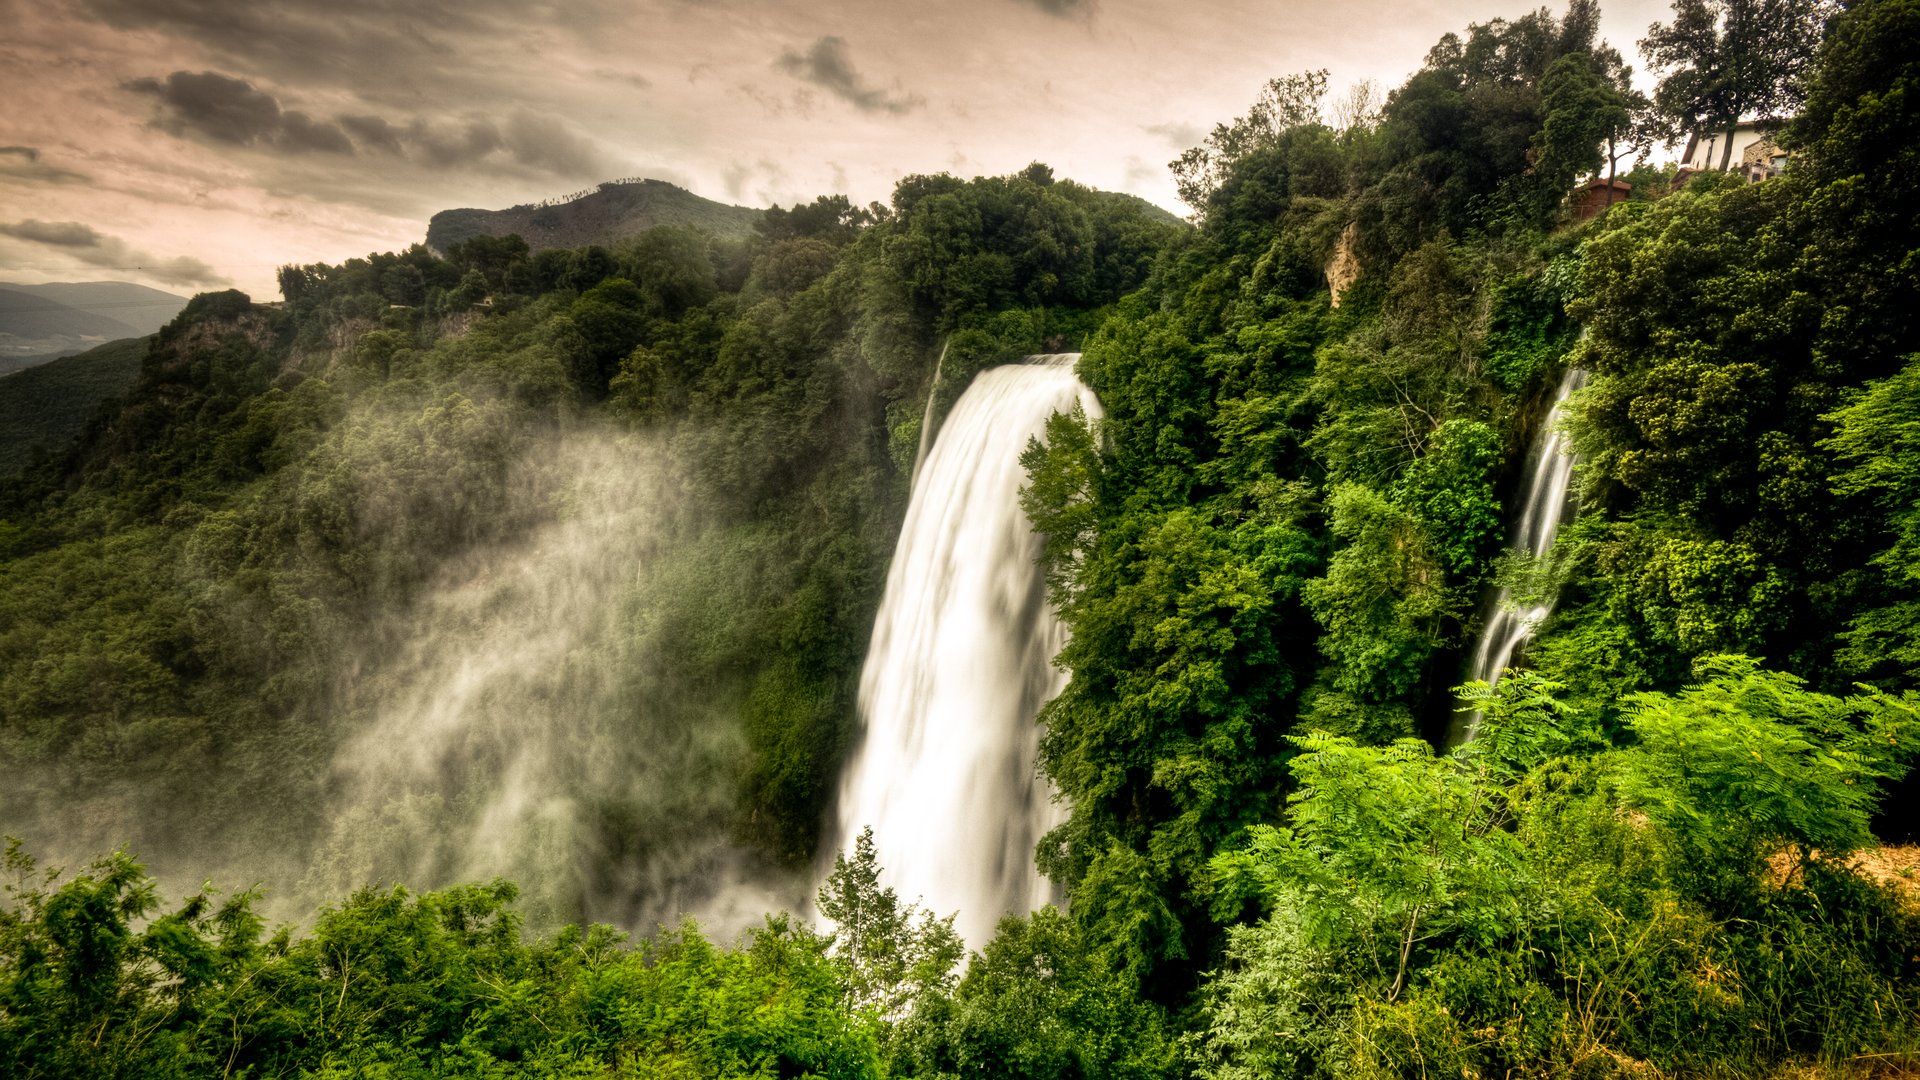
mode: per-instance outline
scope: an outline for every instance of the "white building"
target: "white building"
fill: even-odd
[[[1714,132],[1697,132],[1689,138],[1682,161],[1683,167],[1696,172],[1721,170],[1728,136],[1726,129]],[[1745,150],[1767,137],[1757,121],[1741,121],[1732,132],[1733,151],[1726,167],[1730,170],[1740,168]]]
[[[1725,158],[1724,171],[1743,173],[1750,182],[1779,175],[1788,156],[1774,142],[1771,136],[1759,121],[1741,121],[1733,130],[1731,139],[1733,150],[1729,159],[1725,153],[1729,135],[1725,129],[1711,132],[1696,132],[1688,139],[1675,186],[1694,173],[1722,170]]]

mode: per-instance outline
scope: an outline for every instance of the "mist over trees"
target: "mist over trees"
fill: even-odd
[[[537,251],[515,236],[281,270],[281,305],[203,294],[151,344],[137,381],[66,453],[39,461],[0,491],[0,830],[15,834],[0,911],[0,1059],[9,1075],[1232,1077],[1896,1075],[1920,1054],[1920,897],[1911,844],[1920,698],[1920,347],[1914,334],[1920,3],[1679,2],[1642,48],[1661,88],[1642,102],[1589,1],[1447,35],[1399,88],[1330,105],[1324,71],[1281,77],[1172,166],[1194,224],[1032,166],[1008,177],[907,176],[884,205],[832,197],[767,213],[745,239],[667,224],[615,245]],[[1009,919],[969,957],[946,917],[892,892],[868,842],[840,855],[816,898],[819,928],[784,914],[654,928],[660,900],[732,883],[764,908],[797,907],[854,720],[854,690],[931,396],[936,417],[983,367],[1073,346],[1106,417],[1057,416],[1023,458],[1051,601],[1070,629],[1067,688],[1041,711],[1041,769],[1071,813],[1034,853],[1066,903]],[[543,664],[468,681],[485,724],[391,774],[353,769],[420,650],[537,611],[503,567],[595,565]],[[1757,184],[1713,172],[1576,222],[1566,193],[1664,123],[1718,129],[1751,114],[1782,121],[1785,175]],[[1527,457],[1568,367],[1591,376],[1567,407],[1580,511],[1542,560],[1506,550]],[[1459,684],[1497,587],[1559,601],[1499,685]],[[527,856],[519,882],[472,883],[457,855],[498,820]],[[478,793],[520,767],[542,812],[507,816]],[[1478,709],[1479,739],[1436,747],[1457,711]],[[514,722],[556,735],[531,759]]]

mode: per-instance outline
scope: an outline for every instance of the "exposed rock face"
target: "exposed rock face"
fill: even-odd
[[[1325,271],[1331,294],[1330,306],[1336,308],[1340,305],[1341,296],[1360,275],[1360,265],[1354,250],[1357,239],[1357,223],[1350,222],[1342,232],[1332,259],[1326,266]]]

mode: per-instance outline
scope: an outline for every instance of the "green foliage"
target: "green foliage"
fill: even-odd
[[[1436,559],[1454,575],[1471,576],[1489,555],[1491,545],[1501,530],[1501,506],[1495,495],[1493,482],[1502,449],[1499,433],[1483,422],[1454,418],[1431,432],[1426,452],[1413,462],[1395,485],[1394,501],[1413,510],[1437,545]],[[1336,535],[1339,529],[1336,509]]]
[[[259,307],[237,292],[201,296],[155,340],[122,402],[100,417],[70,458],[50,459],[5,491],[0,600],[0,748],[15,771],[0,800],[7,825],[73,854],[132,840],[170,870],[177,864],[327,892],[402,869],[407,827],[443,834],[476,812],[456,789],[396,792],[386,817],[330,821],[339,799],[327,765],[366,728],[423,633],[418,612],[451,581],[538,539],[577,510],[577,446],[645,428],[644,452],[619,474],[670,467],[679,488],[655,522],[662,546],[627,581],[668,565],[673,582],[613,590],[603,604],[619,627],[593,635],[561,672],[524,678],[556,689],[522,705],[574,734],[644,727],[714,774],[648,785],[649,738],[629,738],[595,765],[627,780],[599,783],[568,812],[568,843],[593,873],[529,881],[535,920],[629,911],[633,898],[617,885],[689,831],[713,829],[782,864],[808,860],[852,719],[856,678],[905,496],[906,466],[886,451],[894,413],[920,415],[939,326],[964,326],[982,340],[954,342],[959,373],[1086,334],[1096,309],[1139,281],[1180,227],[1144,204],[1054,180],[1043,168],[1000,180],[929,179],[943,201],[899,215],[828,199],[774,215],[740,252],[690,228],[662,224],[613,246],[531,252],[519,239],[473,235],[440,257],[424,248],[283,270],[284,307]],[[887,256],[952,225],[926,259],[1016,275],[1005,289],[912,293]],[[468,768],[505,768],[472,746],[452,756]],[[334,839],[364,829],[357,853]],[[67,813],[78,791],[93,810]]]
[[[1333,491],[1331,526],[1337,545],[1324,577],[1308,582],[1303,597],[1324,629],[1319,648],[1335,663],[1334,685],[1345,693],[1376,702],[1405,693],[1421,675],[1430,653],[1437,645],[1437,620],[1445,611],[1445,596],[1439,587],[1442,571],[1416,518],[1371,489],[1349,484]]]
[[[1007,917],[951,996],[927,1000],[903,1028],[893,1063],[895,1074],[925,1077],[1017,1076],[1042,1080],[1144,1080],[1171,1075],[1172,1045],[1159,1010],[1137,999],[1129,982],[1106,968],[1074,922],[1053,908],[1043,908],[1029,917]]]
[[[745,935],[736,949],[717,947],[690,925],[629,947],[611,927],[567,927],[543,941],[524,940],[512,884],[466,885],[424,894],[367,890],[320,914],[309,935],[264,939],[248,893],[217,903],[205,892],[162,914],[153,881],[126,854],[113,855],[63,883],[55,872],[40,875],[15,843],[6,867],[15,880],[0,911],[0,1064],[17,1077],[162,1077],[225,1074],[467,1076],[879,1077],[881,1069],[873,1020],[842,1008],[843,984],[821,938],[779,916]]]
[[[1226,966],[1204,991],[1205,1022],[1190,1049],[1200,1076],[1402,1075],[1416,1069],[1557,1075],[1610,1060],[1623,1068],[1760,1072],[1795,1054],[1837,1059],[1867,1046],[1910,1048],[1905,1022],[1917,993],[1896,944],[1916,927],[1902,901],[1848,869],[1842,857],[1861,841],[1880,783],[1898,777],[1916,748],[1915,700],[1868,693],[1844,700],[1817,694],[1742,657],[1721,657],[1701,667],[1702,682],[1676,695],[1638,694],[1627,703],[1633,742],[1596,753],[1597,729],[1548,682],[1524,672],[1467,695],[1487,711],[1483,738],[1442,759],[1416,741],[1376,749],[1321,735],[1303,738],[1285,827],[1253,830],[1247,847],[1215,857],[1224,896],[1256,895],[1272,914],[1230,934]],[[1804,869],[1782,882],[1763,859],[1787,843]]]
[[[1883,781],[1898,780],[1907,770],[1905,758],[1920,747],[1920,721],[1914,702],[1877,694],[1842,699],[1804,691],[1802,681],[1788,674],[1764,671],[1746,657],[1713,656],[1695,665],[1703,682],[1674,695],[1642,693],[1626,697],[1624,716],[1638,744],[1626,753],[1625,795],[1671,831],[1695,869],[1733,863],[1749,874],[1765,855],[1789,844],[1806,858],[1839,859],[1873,842],[1868,826]]]
[[[1896,376],[1870,384],[1857,400],[1828,417],[1835,425],[1835,433],[1827,445],[1851,466],[1833,477],[1840,494],[1870,497],[1883,509],[1892,543],[1872,558],[1880,576],[1873,604],[1855,615],[1843,637],[1847,643],[1839,656],[1843,666],[1863,674],[1890,673],[1907,685],[1920,681],[1920,359],[1914,359]]]
[[[1602,497],[1614,526],[1596,548],[1595,574],[1574,588],[1621,625],[1604,665],[1672,680],[1691,656],[1732,648],[1776,657],[1827,690],[1866,673],[1904,686],[1899,650],[1902,595],[1877,557],[1891,545],[1893,509],[1868,487],[1846,480],[1864,459],[1840,456],[1832,424],[1864,385],[1900,371],[1912,307],[1881,268],[1902,264],[1917,242],[1905,224],[1866,218],[1847,155],[1861,150],[1848,125],[1856,107],[1870,110],[1909,73],[1883,42],[1902,25],[1899,5],[1863,4],[1835,17],[1832,47],[1807,84],[1821,98],[1792,136],[1809,147],[1806,163],[1778,182],[1745,187],[1701,183],[1633,213],[1618,213],[1585,247],[1569,311],[1592,332],[1582,356],[1598,376],[1577,409],[1576,442],[1588,461],[1588,491]],[[1905,122],[1898,107],[1874,113],[1890,132]]]
[[[1914,356],[1915,3],[1863,0],[1833,14],[1781,180],[1704,177],[1670,195],[1654,170],[1603,221],[1552,233],[1568,183],[1640,137],[1625,68],[1584,0],[1446,36],[1382,108],[1323,123],[1321,74],[1283,79],[1174,166],[1200,227],[1034,166],[1002,178],[907,177],[885,207],[829,197],[764,214],[726,241],[670,223],[607,245],[545,250],[494,236],[282,271],[279,309],[228,292],[196,298],[67,457],[41,459],[0,497],[0,817],[94,852],[129,834],[149,852],[345,892],[380,846],[473,813],[457,784],[503,761],[451,755],[446,788],[329,822],[329,773],[444,583],[579,513],[585,484],[637,471],[636,446],[670,464],[657,529],[584,645],[491,706],[551,708],[571,725],[552,751],[632,782],[583,788],[563,841],[580,879],[527,881],[527,939],[510,885],[359,891],[296,935],[264,939],[250,896],[161,907],[153,883],[123,855],[62,883],[19,858],[0,928],[0,1070],[27,1075],[1002,1075],[1067,1076],[1755,1075],[1912,1053],[1920,984],[1912,902],[1847,859],[1899,827],[1920,677],[1920,364]],[[629,916],[636,882],[684,828],[732,838],[788,868],[808,865],[853,715],[857,675],[925,416],[937,420],[975,371],[1028,353],[1075,348],[1105,416],[1058,415],[1022,459],[1071,681],[1042,714],[1041,764],[1070,813],[1035,853],[1069,904],[1007,921],[956,985],[952,931],[881,888],[868,846],[839,861],[820,899],[832,938],[774,919],[729,950],[685,926],[627,949],[610,929],[552,928],[598,903]],[[1741,79],[1788,96],[1809,32],[1762,56],[1752,41],[1829,14],[1815,5],[1685,2],[1650,38],[1668,113],[1719,124]],[[1567,364],[1592,375],[1570,404],[1581,510],[1546,560],[1496,557],[1523,453]],[[1559,604],[1497,688],[1466,687],[1480,738],[1442,755],[1407,736],[1439,728],[1493,566],[1518,597]],[[579,435],[616,448],[590,468],[555,453]]]
[[[1633,122],[1634,98],[1622,72],[1608,73],[1604,62],[1589,54],[1570,53],[1554,60],[1540,80],[1543,123],[1535,142],[1535,172],[1540,181],[1541,196],[1557,205],[1559,194],[1567,190],[1577,178],[1598,174],[1616,139],[1628,132]]]
[[[1215,870],[1230,888],[1251,877],[1267,904],[1295,912],[1300,945],[1311,950],[1354,950],[1353,967],[1373,969],[1379,981],[1365,990],[1394,1002],[1406,987],[1414,944],[1437,936],[1496,937],[1516,921],[1526,880],[1513,872],[1518,860],[1512,835],[1496,827],[1500,806],[1474,783],[1474,777],[1417,740],[1400,740],[1387,747],[1361,747],[1342,737],[1310,736],[1294,740],[1302,752],[1290,765],[1299,789],[1290,799],[1287,828],[1256,827],[1245,850],[1215,858]]]
[[[853,857],[837,852],[834,867],[818,894],[818,911],[836,927],[831,937],[834,959],[842,967],[848,1007],[884,1017],[899,1017],[913,1001],[949,992],[964,948],[952,928],[953,915],[942,918],[918,910],[917,904],[901,905],[893,889],[879,886],[879,869],[869,826],[857,837]]]
[[[149,346],[148,337],[110,342],[79,354],[61,358],[8,374],[0,384],[0,475],[17,475],[37,458],[62,453],[81,434],[104,402],[121,394],[134,384]]]
[[[1575,339],[1572,326],[1563,309],[1559,288],[1564,274],[1557,272],[1572,260],[1551,265],[1546,275],[1518,275],[1495,286],[1485,341],[1487,373],[1504,391],[1521,392],[1564,359]]]
[[[1664,72],[1652,102],[1679,133],[1726,132],[1719,169],[1729,167],[1734,126],[1741,120],[1753,116],[1776,121],[1793,113],[1803,97],[1802,80],[1813,62],[1831,6],[1818,0],[1674,0],[1672,23],[1653,25],[1640,45],[1654,71]]]
[[[1248,159],[1277,147],[1283,139],[1303,128],[1319,123],[1329,73],[1323,69],[1269,80],[1247,114],[1228,124],[1216,125],[1202,146],[1189,149],[1170,165],[1179,197],[1199,214],[1205,213],[1225,182],[1239,179],[1246,171]]]
[[[1553,106],[1543,100],[1547,72],[1563,57],[1581,57],[1603,88],[1626,89],[1628,80],[1618,53],[1597,38],[1600,9],[1590,1],[1575,0],[1561,19],[1544,8],[1510,21],[1501,18],[1470,26],[1465,37],[1448,33],[1427,55],[1425,66],[1389,97],[1367,171],[1371,189],[1361,199],[1362,220],[1372,226],[1367,248],[1378,256],[1412,253],[1439,228],[1461,237],[1476,233],[1527,233],[1547,224],[1565,191],[1565,172],[1584,158],[1576,146],[1549,154],[1550,168],[1535,171],[1530,160],[1540,139],[1572,144],[1579,136],[1563,129],[1585,124],[1582,106],[1567,98],[1585,96],[1585,89],[1559,85]],[[1548,117],[1554,119],[1554,135],[1543,135]]]

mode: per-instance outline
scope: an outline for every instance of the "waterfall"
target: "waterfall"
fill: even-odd
[[[1034,910],[1052,899],[1051,887],[1034,868],[1034,845],[1062,818],[1035,766],[1038,709],[1064,686],[1065,676],[1051,665],[1067,634],[1047,604],[1038,560],[1042,546],[1017,502],[1025,476],[1018,457],[1052,414],[1079,403],[1089,416],[1099,416],[1098,402],[1072,373],[1078,354],[1063,353],[978,373],[948,415],[912,493],[861,679],[858,702],[863,731],[842,781],[833,850],[848,852],[862,828],[871,826],[884,883],[939,915],[957,913],[955,928],[972,947],[984,946],[1002,914]]]
[[[921,425],[915,459],[910,479],[910,487],[915,486],[931,445],[939,384],[950,337],[948,343],[943,345],[936,362],[936,366],[929,388]]]
[[[1567,401],[1586,384],[1587,372],[1573,367],[1562,376],[1553,405],[1537,437],[1530,456],[1531,468],[1510,550],[1538,558],[1550,551],[1561,525],[1578,511],[1569,488],[1575,460],[1560,422]],[[1468,680],[1496,684],[1520,648],[1553,609],[1552,596],[1523,608],[1517,607],[1509,588],[1498,589],[1469,665]],[[1477,735],[1482,712],[1476,709],[1466,720],[1464,738],[1469,741]]]

